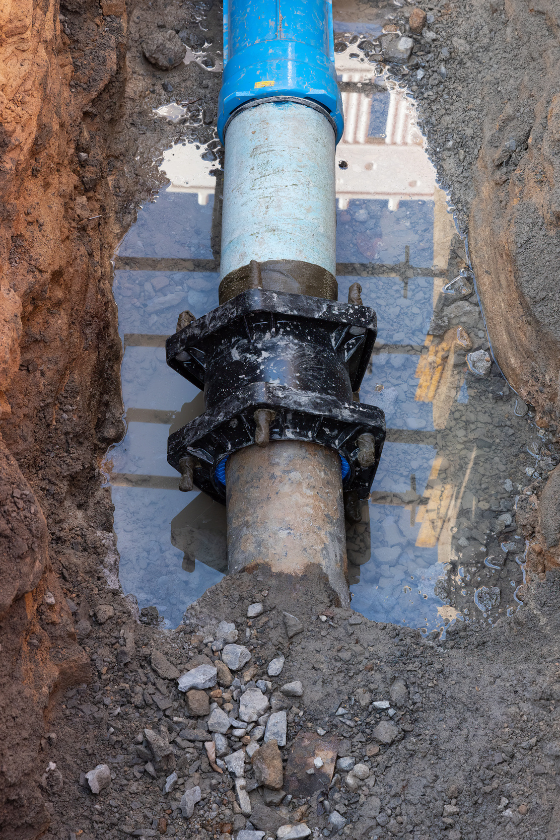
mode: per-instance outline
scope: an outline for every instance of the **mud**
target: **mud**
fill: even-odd
[[[108,446],[122,435],[117,316],[111,293],[111,257],[141,201],[149,200],[162,181],[155,165],[171,142],[213,141],[220,75],[200,62],[219,66],[220,8],[203,3],[124,4],[124,0],[4,1],[0,5],[0,60],[3,67],[0,190],[1,335],[0,386],[2,446],[1,497],[1,708],[0,834],[8,840],[43,836],[65,840],[160,835],[223,839],[255,819],[270,833],[278,820],[307,823],[315,836],[438,838],[559,838],[557,773],[560,752],[556,705],[560,696],[556,573],[525,588],[525,608],[492,629],[457,627],[443,640],[364,620],[354,625],[321,578],[271,579],[267,569],[252,569],[213,588],[193,607],[175,634],[159,630],[155,610],[139,614],[119,592],[110,500],[100,481],[99,463]],[[558,263],[558,10],[552,1],[497,3],[425,4],[434,38],[417,36],[412,62],[394,72],[406,77],[420,102],[431,153],[469,237],[470,252],[494,354],[515,389],[538,410],[539,422],[554,434],[557,412],[558,306],[555,273]],[[173,680],[164,681],[152,665],[151,650],[160,650],[180,671],[216,654],[199,630],[233,619],[249,645],[256,670],[242,677],[243,687],[266,676],[267,662],[282,651],[287,663],[280,682],[302,679],[304,696],[288,708],[287,760],[300,729],[338,735],[337,753],[367,763],[373,783],[351,789],[343,772],[323,793],[265,806],[258,789],[251,791],[253,815],[241,814],[230,775],[213,771],[197,741],[183,743],[172,717],[193,718]],[[558,528],[554,474],[542,506],[538,500],[548,472],[545,468],[518,505],[517,520],[529,540],[529,565],[540,577],[556,559]],[[171,771],[146,750],[140,730],[163,724],[175,735],[171,752],[185,786],[200,786],[204,795],[190,821],[162,790]],[[164,72],[144,60],[141,43],[157,29],[175,31],[197,59]],[[111,766],[112,782],[96,798],[80,776],[102,762]],[[177,124],[153,117],[153,110],[173,101],[183,104],[187,113]],[[398,733],[389,745],[371,734],[379,722],[394,722]],[[391,720],[360,699],[394,701],[397,710]],[[304,627],[290,642],[281,611],[293,613]],[[255,600],[265,603],[264,618],[249,626],[245,612]],[[341,703],[350,704],[350,715],[334,715]],[[390,691],[402,683],[400,706]],[[328,821],[335,809],[345,824]]]

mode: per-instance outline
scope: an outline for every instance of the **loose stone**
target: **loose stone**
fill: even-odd
[[[210,732],[219,733],[223,735],[227,732],[231,725],[230,721],[226,713],[221,708],[217,707],[211,713],[208,719],[207,725]]]
[[[348,757],[342,757],[337,760],[336,765],[337,770],[340,770],[344,772],[347,772],[352,770],[355,764],[355,759],[351,757],[347,756]]]
[[[160,762],[174,751],[170,744],[168,738],[163,736],[148,728],[144,729],[144,734],[147,740],[156,763]]]
[[[289,639],[302,632],[304,628],[300,620],[295,616],[286,612],[283,613],[283,618],[286,631]]]
[[[276,806],[281,804],[286,794],[284,790],[276,791],[272,790],[268,788],[263,788],[262,794],[265,805],[274,805]]]
[[[245,779],[237,779],[235,784],[240,808],[243,815],[247,817],[251,815],[251,802],[248,794],[246,790],[246,783]]]
[[[265,835],[265,831],[249,830],[244,830],[239,831],[237,835],[237,840],[262,840]]]
[[[370,773],[370,769],[364,764],[360,763],[355,765],[352,771],[353,775],[357,777],[359,780],[364,781],[369,777]]]
[[[187,672],[180,677],[178,681],[178,687],[181,692],[188,692],[191,688],[200,689],[212,688],[216,685],[217,679],[217,668],[209,664],[203,664]]]
[[[251,740],[249,744],[247,745],[246,750],[246,754],[252,759],[253,756],[255,752],[259,750],[259,745],[256,741],[252,740]]]
[[[151,665],[155,672],[163,679],[179,679],[180,673],[176,667],[168,661],[164,655],[156,650],[152,652],[151,659]]]
[[[251,619],[257,617],[263,613],[264,608],[262,603],[254,603],[249,606],[247,612],[247,617]]]
[[[395,724],[388,721],[382,721],[372,730],[372,735],[374,739],[383,744],[390,745],[398,735],[399,731]]]
[[[399,37],[398,35],[388,34],[380,38],[381,45],[384,57],[387,61],[400,64],[404,63],[410,58],[414,45],[413,39],[405,36]]]
[[[172,30],[166,31],[156,31],[145,39],[142,44],[143,54],[147,60],[161,70],[169,70],[181,63],[186,53],[186,48],[177,34]]]
[[[353,792],[357,790],[362,784],[360,780],[351,772],[350,772],[345,779],[345,783],[348,789]]]
[[[174,772],[168,776],[167,776],[164,789],[164,794],[168,794],[174,789],[176,785],[178,780],[178,776],[176,772]]]
[[[111,775],[109,767],[104,764],[99,764],[92,770],[88,771],[85,775],[91,792],[95,794],[99,794],[101,790],[109,786],[111,782]]]
[[[252,762],[255,773],[255,777],[258,783],[274,790],[281,790],[283,783],[283,770],[281,753],[275,740],[271,739],[256,751],[252,757]]]
[[[283,747],[286,745],[287,729],[287,714],[285,710],[272,713],[267,721],[264,738],[265,743],[274,739],[277,741],[278,746]]]
[[[200,717],[208,715],[210,710],[209,698],[206,692],[198,689],[192,689],[186,694],[189,712],[191,715]]]
[[[279,656],[271,661],[268,666],[267,672],[269,676],[278,676],[281,672],[283,668],[285,661],[284,656]]]
[[[115,612],[113,606],[105,604],[101,604],[96,607],[95,614],[97,621],[101,624],[103,624],[111,618],[114,617]]]
[[[405,706],[408,700],[408,691],[405,684],[402,680],[398,679],[390,686],[390,692],[391,702],[398,708]]]
[[[417,34],[421,34],[427,22],[427,13],[422,9],[416,7],[411,10],[409,21],[409,25],[412,33]]]
[[[217,680],[220,686],[227,688],[231,686],[233,681],[233,677],[228,666],[223,662],[218,659],[215,664],[217,671]]]
[[[346,819],[338,811],[334,810],[329,816],[329,822],[335,829],[339,831],[343,829],[346,824]]]
[[[222,659],[231,671],[238,671],[248,663],[251,658],[251,653],[246,647],[235,644],[227,644],[222,651]]]
[[[61,773],[58,769],[56,763],[50,761],[45,772],[41,778],[41,786],[46,789],[49,794],[61,793],[64,785],[64,781]]]
[[[492,360],[488,352],[482,349],[477,351],[469,353],[466,358],[468,367],[471,372],[477,376],[482,377],[486,377],[490,372],[492,364]]]
[[[216,750],[216,754],[218,757],[222,757],[226,755],[228,751],[228,743],[227,739],[222,733],[217,732],[213,734],[213,738]]]
[[[280,690],[284,695],[292,697],[301,697],[303,694],[303,687],[301,681],[296,681],[283,685]]]
[[[238,637],[238,632],[234,623],[223,621],[219,623],[216,632],[216,639],[224,641],[226,643],[233,643],[237,641]]]
[[[248,722],[255,722],[266,712],[269,707],[269,699],[264,695],[260,689],[255,687],[247,689],[242,696],[240,700],[239,711],[239,715],[242,721]]]
[[[193,816],[195,805],[202,799],[201,789],[198,785],[184,792],[180,802],[180,807],[183,817],[188,818]]]
[[[244,775],[245,754],[243,750],[239,750],[224,757],[224,761],[229,772],[233,774],[238,778],[242,778]]]
[[[277,840],[303,840],[311,835],[311,831],[306,824],[301,823],[296,825],[288,825],[280,826],[277,832]]]

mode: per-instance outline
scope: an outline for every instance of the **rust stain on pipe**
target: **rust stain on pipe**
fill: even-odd
[[[310,563],[321,565],[344,606],[350,604],[346,578],[347,560],[340,458],[336,452],[316,444],[296,441],[276,441],[265,448],[254,446],[238,451],[229,458],[226,470],[227,502],[228,565],[230,573],[240,571],[244,566],[258,562],[268,562],[274,570],[300,575]]]

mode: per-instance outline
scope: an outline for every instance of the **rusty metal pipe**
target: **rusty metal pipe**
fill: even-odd
[[[236,452],[229,458],[226,471],[227,543],[229,572],[236,572],[253,563],[269,563],[273,570],[298,575],[304,574],[309,564],[318,564],[327,575],[342,604],[347,605],[349,600],[346,572],[347,561],[340,459],[336,452],[316,444],[296,441],[277,441],[265,447],[253,446]]]

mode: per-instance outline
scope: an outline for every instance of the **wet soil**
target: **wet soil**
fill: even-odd
[[[59,10],[56,3],[9,3],[1,3],[2,61],[8,69],[2,140],[2,349],[0,392],[2,411],[2,684],[1,836],[9,839],[45,836],[65,840],[138,836],[229,837],[249,821],[271,835],[279,823],[305,822],[316,836],[440,838],[559,838],[558,783],[560,748],[556,705],[560,696],[556,572],[526,586],[524,608],[492,629],[459,626],[442,641],[409,629],[359,619],[338,608],[323,579],[281,580],[262,568],[221,582],[194,605],[176,632],[161,631],[154,610],[141,616],[119,590],[111,505],[97,468],[105,451],[122,433],[116,313],[110,290],[112,253],[143,201],[163,182],[153,162],[175,141],[212,141],[220,76],[195,61],[164,72],[145,62],[140,47],[147,34],[172,28],[194,50],[219,61],[219,8],[166,2],[125,7],[119,0],[66,0]],[[558,24],[554,3],[540,0],[528,11],[525,4],[431,5],[433,38],[420,40],[409,75],[426,65],[426,83],[416,85],[431,149],[465,226],[470,219],[471,256],[497,360],[554,435],[557,295],[552,280],[557,262],[555,78]],[[288,705],[287,759],[300,729],[338,735],[337,753],[368,765],[367,782],[348,782],[344,770],[312,797],[299,790],[279,807],[265,791],[251,790],[252,814],[241,814],[231,775],[211,769],[203,747],[183,730],[207,730],[207,715],[195,717],[175,683],[153,667],[152,650],[160,650],[179,671],[222,655],[209,647],[219,619],[233,620],[257,670],[242,670],[238,691],[266,675],[268,661],[282,651],[287,669],[264,693],[290,680],[302,680],[304,695]],[[533,570],[541,575],[554,560],[558,533],[554,491],[544,516],[538,500],[552,463],[544,464],[518,506],[517,520],[531,541]],[[184,817],[175,794],[161,791],[176,765],[182,791],[201,787],[201,800],[190,819]],[[183,125],[153,119],[152,110],[172,100],[188,103],[189,113]],[[111,767],[111,784],[95,796],[80,776],[101,763]],[[172,749],[158,760],[142,730],[162,728]],[[289,640],[282,612],[286,610],[302,621],[302,631]],[[263,617],[248,625],[247,606],[262,600]],[[241,734],[230,737],[229,750],[244,745]],[[394,714],[371,705],[387,699]],[[208,38],[198,18],[212,21]],[[342,702],[352,713],[336,715]]]

